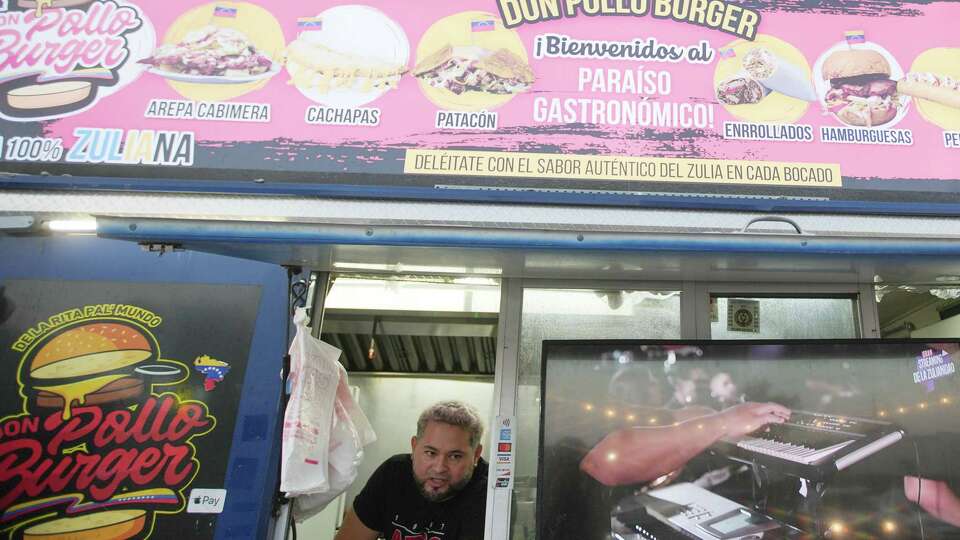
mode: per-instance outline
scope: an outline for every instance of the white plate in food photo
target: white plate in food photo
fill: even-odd
[[[281,71],[282,65],[276,62],[272,62],[270,68],[266,71],[256,74],[218,75],[205,75],[168,71],[161,68],[153,67],[149,68],[148,72],[174,81],[205,84],[240,84],[259,81],[271,78]]]

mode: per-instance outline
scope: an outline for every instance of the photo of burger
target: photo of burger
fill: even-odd
[[[818,87],[823,106],[845,125],[860,127],[890,127],[904,114],[909,97],[899,94],[896,80],[903,76],[902,70],[885,50],[875,45],[852,48],[846,44],[840,44],[829,51],[819,59],[817,71],[821,74]]]
[[[144,528],[146,524],[146,511],[137,509],[114,510],[92,513],[74,517],[60,518],[30,526],[23,531],[23,540],[125,540],[139,534]]]
[[[117,402],[123,403],[139,398],[148,390],[143,368],[163,368],[168,372],[177,365],[159,361],[157,343],[145,332],[130,322],[91,322],[75,325],[53,335],[38,346],[23,377],[26,388],[32,389],[31,401],[39,408],[62,409],[64,420],[72,416],[72,407]]]

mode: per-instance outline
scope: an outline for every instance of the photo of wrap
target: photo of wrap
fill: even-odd
[[[802,69],[793,64],[782,59],[766,47],[755,47],[747,52],[743,59],[743,69],[752,77],[769,90],[807,101],[816,101],[816,95],[810,77],[809,69]]]
[[[733,117],[746,122],[793,123],[805,115],[811,102],[816,101],[816,96],[811,79],[811,72],[805,56],[793,45],[773,36],[759,33],[755,41],[737,40],[721,47],[713,79],[716,98]]]

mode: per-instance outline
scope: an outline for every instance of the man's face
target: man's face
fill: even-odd
[[[469,442],[469,433],[462,428],[443,423],[431,421],[427,423],[422,438],[411,438],[413,469],[415,480],[423,496],[430,501],[441,501],[453,496],[469,482],[481,453],[482,446],[478,445],[476,449],[471,448]]]

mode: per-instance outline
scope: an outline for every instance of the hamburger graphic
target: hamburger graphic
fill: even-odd
[[[870,49],[852,49],[850,50],[836,50],[825,59],[822,66],[822,77],[830,86],[824,97],[824,104],[840,120],[847,125],[868,127],[879,126],[889,123],[896,117],[901,104],[896,81],[891,79],[892,69],[886,57],[878,51]]]
[[[36,353],[29,363],[24,379],[25,387],[31,391],[29,397],[38,408],[63,409],[63,419],[71,418],[71,407],[83,405],[97,405],[114,402],[127,402],[143,396],[146,384],[137,368],[162,366],[143,366],[147,362],[158,358],[158,348],[152,337],[132,323],[111,320],[79,323],[55,334],[39,345]]]
[[[16,463],[17,474],[0,480],[0,522],[5,523],[5,536],[27,540],[143,540],[154,535],[159,514],[176,514],[185,510],[185,492],[199,470],[200,460],[191,439],[209,433],[217,423],[204,402],[181,397],[181,392],[154,393],[154,387],[182,383],[191,374],[184,363],[162,358],[155,329],[163,319],[146,309],[123,304],[103,304],[65,310],[37,323],[22,334],[14,351],[23,352],[16,375],[24,411],[3,421],[25,427],[16,434],[6,431],[9,440],[18,441],[32,452]],[[112,313],[108,315],[89,317],[96,311]]]
[[[146,511],[138,509],[127,509],[98,512],[75,517],[67,517],[44,522],[27,528],[23,532],[23,540],[124,540],[138,535],[145,527],[147,515]]]

